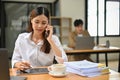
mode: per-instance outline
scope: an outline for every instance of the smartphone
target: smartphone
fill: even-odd
[[[49,35],[49,32],[51,31],[45,31],[45,37],[46,39]]]

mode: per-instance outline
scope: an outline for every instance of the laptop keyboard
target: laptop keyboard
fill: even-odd
[[[10,76],[10,80],[27,80],[27,77],[19,76]]]

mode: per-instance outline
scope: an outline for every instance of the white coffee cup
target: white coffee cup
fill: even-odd
[[[58,75],[62,75],[63,73],[63,76],[66,72],[66,66],[63,64],[54,64],[50,66],[49,65],[48,70],[54,74]]]

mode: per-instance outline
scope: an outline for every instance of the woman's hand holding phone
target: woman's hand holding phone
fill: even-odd
[[[45,37],[48,39],[46,40],[50,40],[52,38],[53,30],[53,26],[49,25],[48,24],[46,28]]]

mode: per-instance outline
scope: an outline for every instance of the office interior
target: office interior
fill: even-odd
[[[70,32],[74,30],[74,26],[73,23],[75,19],[77,19],[81,18],[84,22],[84,29],[88,30],[90,33],[90,35],[95,37],[95,41],[96,45],[103,44],[105,44],[108,39],[110,41],[110,45],[113,46],[120,47],[120,5],[120,0],[1,0],[1,13],[0,40],[0,47],[3,48],[7,48],[9,52],[9,57],[11,60],[12,53],[14,48],[14,44],[17,37],[19,33],[24,32],[27,26],[27,18],[28,20],[30,10],[38,6],[44,6],[48,8],[51,13],[52,19],[53,19],[53,23],[50,24],[53,24],[55,26],[60,26],[64,25],[69,27],[70,28],[60,29],[62,30],[66,30],[61,32],[68,34]],[[111,53],[113,54],[108,54],[109,61],[117,61],[118,59],[118,54]],[[64,37],[60,37],[61,42],[63,46],[67,45],[68,44]],[[104,54],[100,54],[100,61],[103,61],[104,63]],[[96,60],[96,55],[92,53],[91,57],[95,62]],[[58,22],[54,22],[54,18],[56,21],[56,18],[64,21],[63,22],[63,23]],[[58,35],[58,36],[62,36],[62,33],[61,34],[59,30]],[[113,6],[116,5],[115,7]]]

